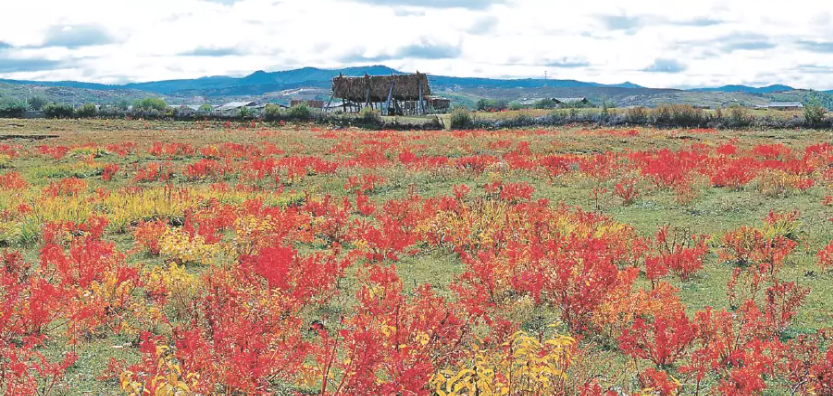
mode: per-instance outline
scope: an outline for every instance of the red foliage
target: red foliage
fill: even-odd
[[[102,174],[102,181],[108,182],[112,180],[113,176],[118,172],[120,168],[117,164],[108,164],[104,166]]]
[[[674,312],[655,317],[651,323],[642,318],[637,318],[631,328],[625,331],[619,339],[621,349],[626,354],[635,358],[640,358],[649,360],[659,369],[670,367],[678,360],[685,356],[697,337],[697,326],[691,322],[684,312]]]
[[[27,188],[29,185],[23,177],[19,173],[15,172],[8,172],[0,176],[0,188],[7,190],[18,190]]]

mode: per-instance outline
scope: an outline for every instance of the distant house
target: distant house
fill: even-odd
[[[522,98],[521,100],[517,101],[521,106],[526,107],[532,107],[539,103],[543,101],[551,101],[552,103],[552,107],[554,107],[559,103],[553,98]]]
[[[799,102],[771,102],[767,107],[768,109],[779,110],[800,110],[804,108],[803,104]]]
[[[182,104],[184,105],[169,105],[168,107],[174,111],[177,116],[192,116],[196,113],[199,108],[199,105],[188,105]]]
[[[253,107],[258,104],[255,102],[245,102],[239,101],[241,102],[230,102],[222,105],[215,108],[215,112],[219,113],[223,115],[236,115],[240,108],[247,107]]]
[[[563,106],[578,105],[586,105],[590,103],[586,97],[565,97],[561,98],[553,98],[558,104]]]
[[[532,107],[540,105],[542,103],[546,103],[546,108],[567,107],[575,107],[587,105],[591,102],[585,97],[564,97],[560,98],[524,98],[517,102],[522,106],[527,107]]]

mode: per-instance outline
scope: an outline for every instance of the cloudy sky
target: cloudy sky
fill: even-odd
[[[806,88],[833,89],[833,6],[828,0],[734,0],[730,1],[590,0],[564,2],[546,0],[65,0],[5,1],[0,16],[0,78],[41,80],[71,80],[116,83],[222,75],[242,76],[257,70],[277,71],[307,66],[330,68],[355,65],[382,64],[405,71],[418,71],[441,75],[511,78],[543,77],[613,83],[628,81],[651,87],[690,87],[738,84],[763,85],[781,83]]]

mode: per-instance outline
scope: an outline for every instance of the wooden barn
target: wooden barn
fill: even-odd
[[[418,72],[410,75],[372,76],[367,75],[360,77],[347,77],[340,75],[332,80],[332,98],[337,98],[342,100],[344,111],[358,111],[367,107],[381,110],[384,115],[426,114],[428,107],[426,99],[431,93],[427,76]]]

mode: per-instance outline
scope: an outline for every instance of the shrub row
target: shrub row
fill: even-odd
[[[833,117],[828,116],[824,107],[811,105],[806,107],[803,117],[796,116],[788,118],[775,117],[771,115],[755,116],[746,108],[736,106],[712,112],[686,105],[664,105],[652,109],[637,107],[614,113],[604,106],[597,112],[580,112],[574,109],[566,110],[556,110],[545,116],[534,117],[522,114],[514,117],[499,119],[478,117],[464,109],[455,110],[451,116],[451,128],[456,129],[490,129],[541,126],[559,126],[573,124],[612,126],[651,126],[677,128],[794,128],[798,127],[807,128],[828,129],[833,128]]]

